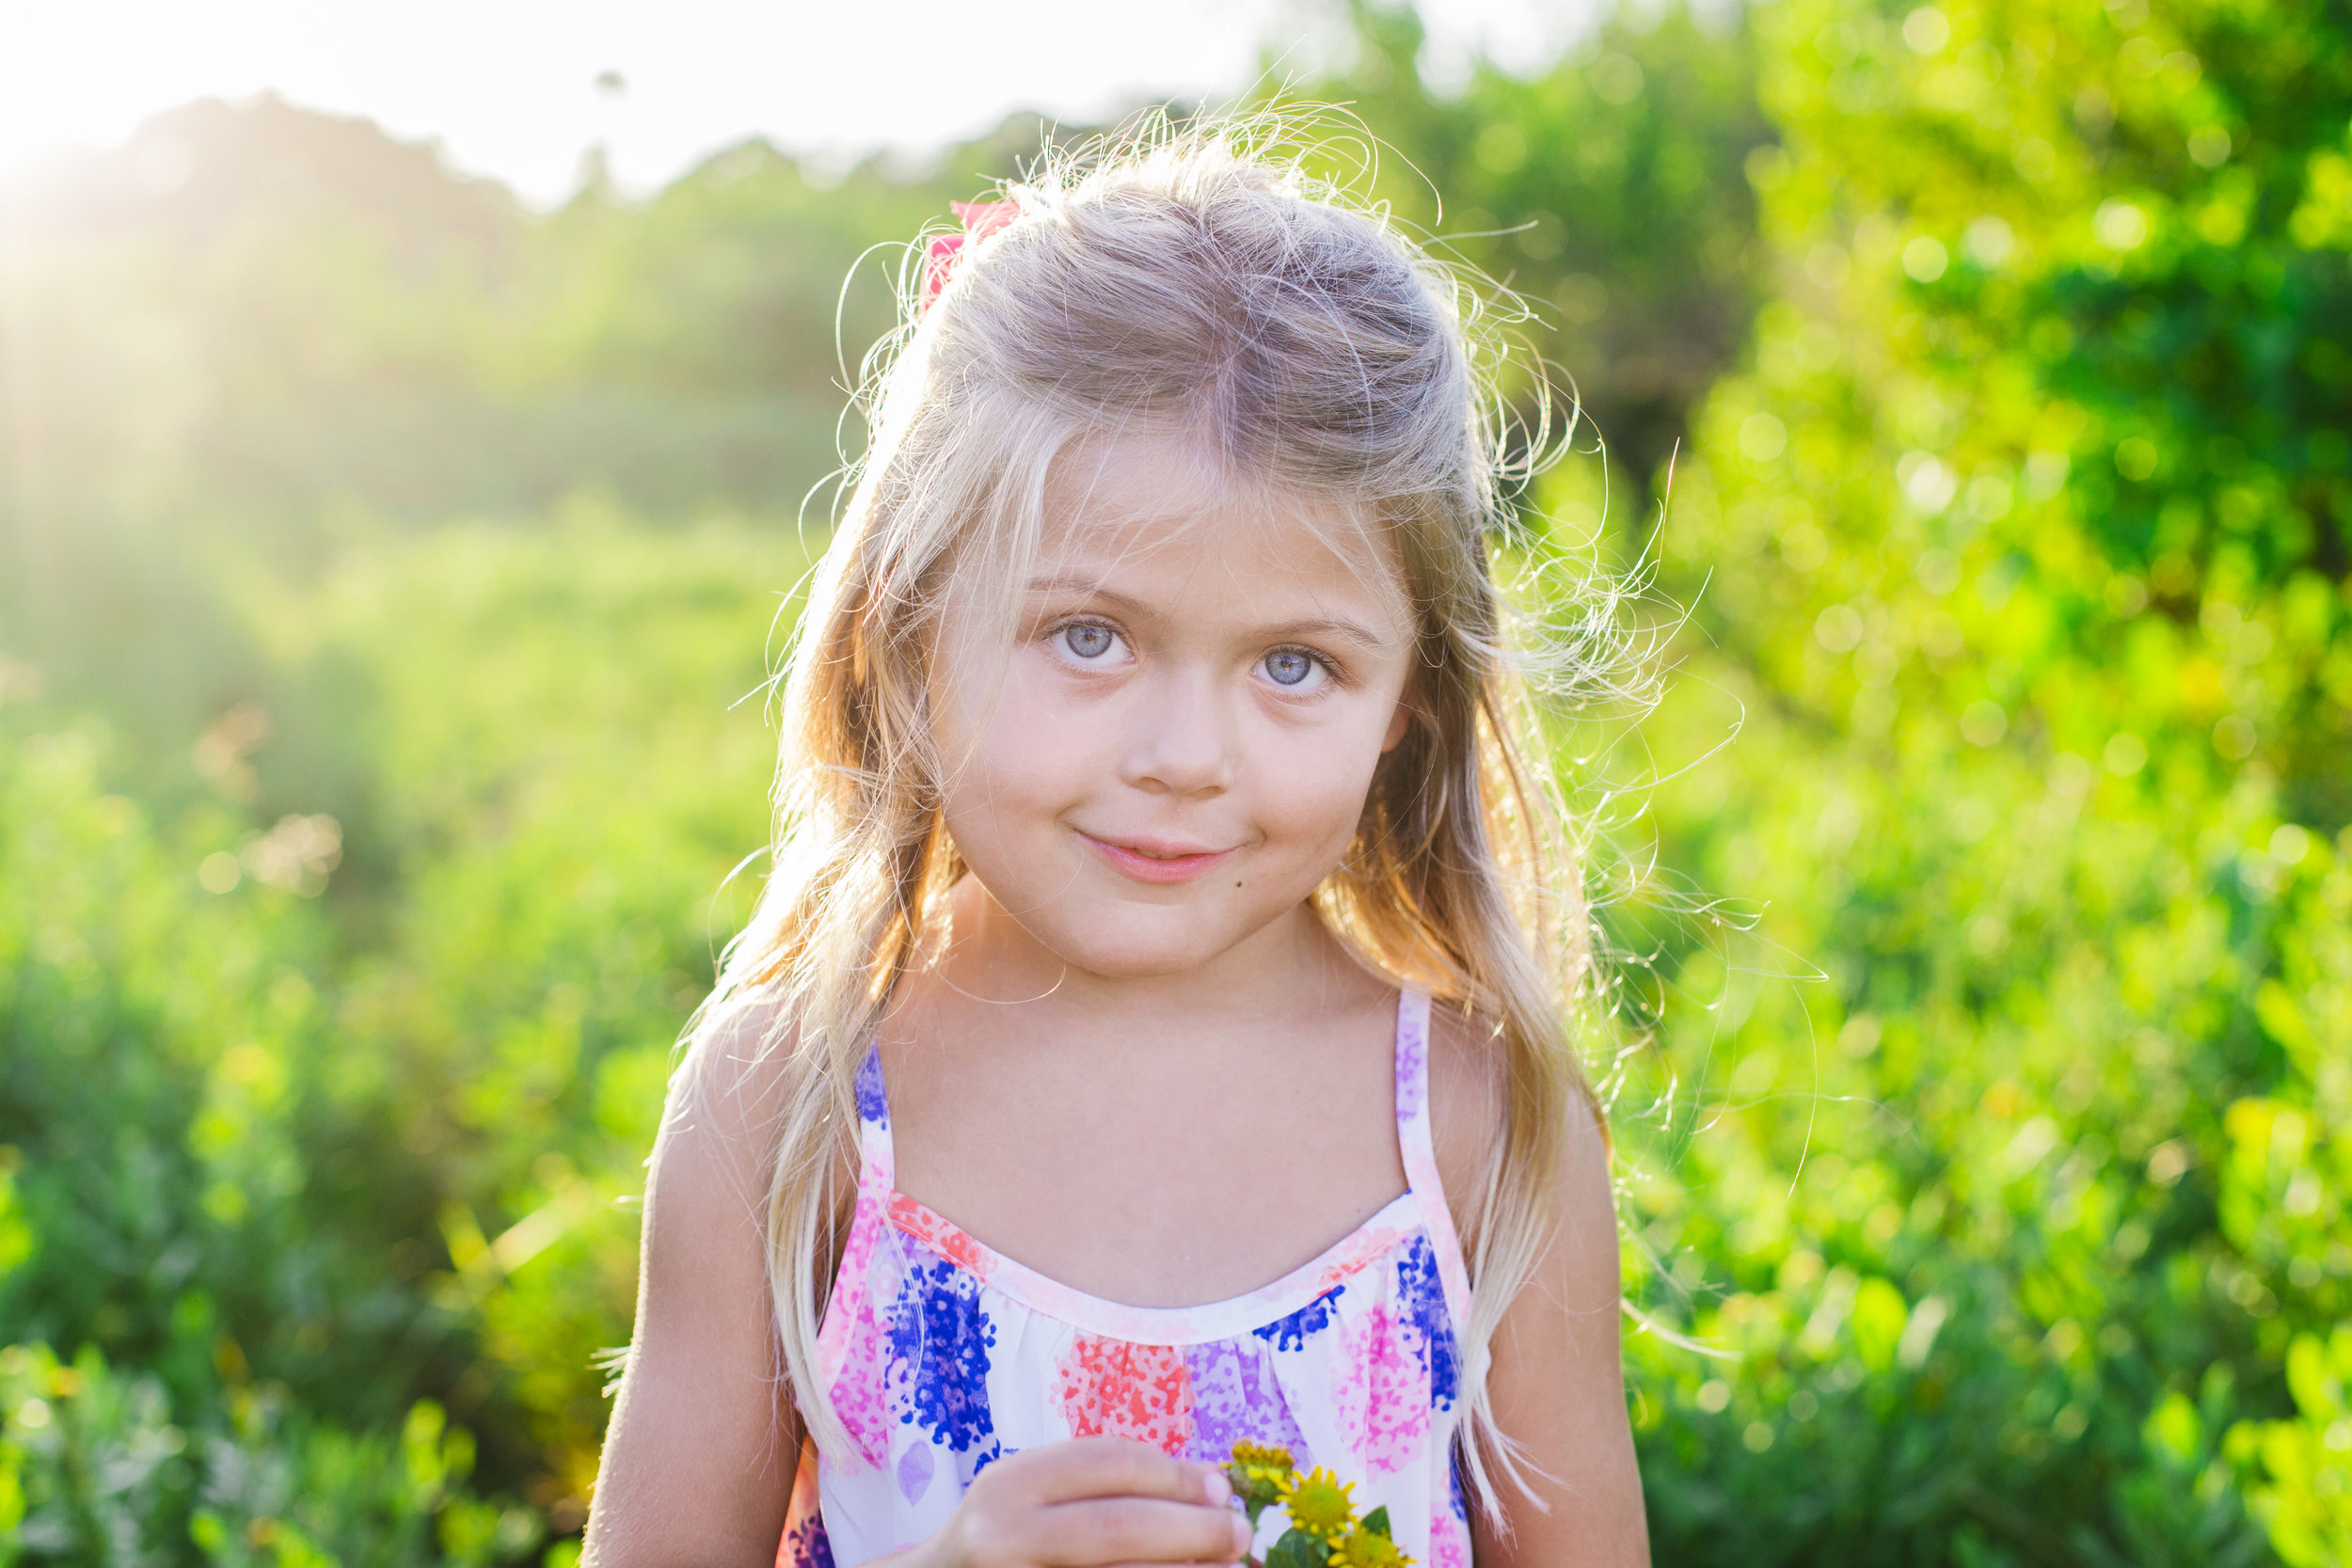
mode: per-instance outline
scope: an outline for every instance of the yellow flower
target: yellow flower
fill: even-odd
[[[1278,1493],[1294,1527],[1330,1542],[1339,1540],[1355,1521],[1352,1499],[1353,1482],[1342,1483],[1332,1470],[1319,1466],[1304,1476],[1288,1477]]]
[[[1328,1560],[1328,1568],[1410,1568],[1416,1560],[1404,1554],[1389,1537],[1375,1532],[1359,1524],[1350,1528],[1344,1536],[1334,1542]]]
[[[1226,1474],[1254,1525],[1259,1512],[1278,1499],[1282,1484],[1295,1474],[1290,1450],[1282,1447],[1244,1442],[1235,1444]]]
[[[1244,1441],[1233,1445],[1232,1463],[1248,1470],[1273,1472],[1269,1479],[1295,1468],[1295,1462],[1288,1449],[1275,1445],[1263,1445]]]

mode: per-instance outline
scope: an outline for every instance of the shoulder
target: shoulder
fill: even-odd
[[[1494,1020],[1438,1000],[1432,1003],[1428,1042],[1431,1133],[1437,1163],[1457,1229],[1466,1238],[1475,1233],[1479,1203],[1495,1177],[1494,1160],[1505,1138],[1511,1108],[1511,1064]],[[1554,1186],[1556,1214],[1565,1215],[1591,1206],[1596,1194],[1607,1200],[1610,1154],[1601,1118],[1580,1085],[1552,1112],[1563,1120],[1561,1166]]]
[[[812,1067],[800,1051],[796,1026],[787,1008],[771,997],[757,993],[715,1006],[695,1022],[671,1082],[654,1157],[655,1165],[685,1164],[725,1178],[730,1188],[756,1194],[763,1210],[796,1098],[818,1086],[804,1081]],[[834,1150],[838,1191],[849,1192],[856,1182],[856,1139],[851,1135]]]
[[[654,1158],[657,1167],[683,1163],[726,1174],[736,1183],[764,1185],[778,1130],[789,1098],[792,1040],[789,1022],[771,1000],[755,997],[736,999],[713,1007],[696,1022],[672,1079]]]

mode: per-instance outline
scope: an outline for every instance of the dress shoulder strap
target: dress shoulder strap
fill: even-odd
[[[889,1128],[889,1114],[878,1045],[870,1042],[852,1081],[860,1122],[860,1158],[853,1214],[825,1301],[818,1335],[816,1358],[821,1386],[832,1389],[850,1366],[860,1324],[872,1323],[870,1260],[888,1226],[888,1210],[895,1188],[895,1164]],[[887,1444],[876,1445],[870,1433],[852,1432],[868,1462],[880,1464]]]
[[[1428,1068],[1431,999],[1427,992],[1407,986],[1400,993],[1394,1051],[1396,1112],[1400,1150],[1409,1186],[1414,1194],[1436,1257],[1449,1311],[1457,1324],[1468,1325],[1470,1302],[1468,1272],[1437,1164],[1429,1114]]]
[[[879,1178],[886,1191],[895,1179],[895,1162],[893,1154],[888,1101],[878,1041],[870,1042],[855,1076],[854,1090],[860,1120],[861,1186]]]

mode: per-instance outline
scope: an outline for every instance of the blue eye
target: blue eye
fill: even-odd
[[[1263,665],[1269,678],[1279,686],[1295,687],[1307,681],[1316,672],[1317,662],[1312,656],[1296,649],[1279,649],[1265,656]]]
[[[1091,661],[1102,657],[1111,650],[1116,641],[1116,634],[1109,628],[1101,625],[1081,623],[1067,626],[1061,634],[1064,644],[1073,656],[1082,660]]]

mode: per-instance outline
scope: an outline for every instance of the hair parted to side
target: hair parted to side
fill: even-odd
[[[944,608],[981,609],[1010,637],[1057,460],[1089,439],[1141,435],[1181,438],[1240,483],[1343,502],[1378,541],[1416,616],[1421,656],[1405,697],[1415,721],[1376,770],[1353,847],[1314,898],[1327,926],[1373,966],[1463,1009],[1502,1054],[1505,1121],[1466,1209],[1474,1312],[1462,1332],[1467,1465],[1483,1506],[1497,1504],[1494,1474],[1519,1471],[1493,1419],[1484,1374],[1496,1324],[1536,1264],[1571,1117],[1599,1114],[1570,1038],[1590,960],[1577,858],[1522,693],[1529,657],[1487,561],[1501,466],[1492,353],[1478,341],[1479,291],[1405,237],[1390,218],[1267,150],[1295,141],[1295,119],[1260,116],[1175,127],[1164,119],[1046,161],[1005,192],[1018,216],[960,254],[945,290],[924,309],[916,266],[901,277],[906,324],[866,399],[872,437],[817,575],[787,663],[771,875],[690,1037],[685,1094],[715,1092],[714,1057],[759,1049],[781,1080],[768,1208],[769,1270],[785,1373],[818,1445],[848,1444],[818,1376],[818,1330],[854,1191],[857,1069],[893,987],[943,937],[947,890],[964,870],[941,821],[944,759],[926,718],[930,648]]]

